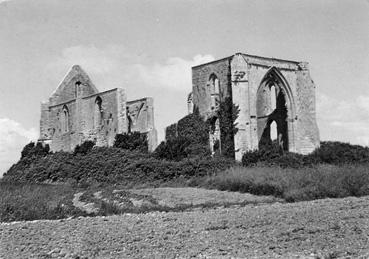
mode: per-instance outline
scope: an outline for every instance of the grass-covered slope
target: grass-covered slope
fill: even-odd
[[[12,183],[0,182],[0,222],[6,221],[25,220],[50,219],[59,219],[74,216],[82,216],[87,214],[72,205],[73,194],[79,190],[79,188],[68,185],[51,185],[47,184],[21,183]]]
[[[27,145],[23,151],[21,160],[11,167],[4,177],[3,182],[28,182],[32,183],[55,182],[66,182],[91,185],[93,183],[117,184],[127,187],[149,186],[154,187],[166,185],[187,186],[199,186],[224,190],[244,192],[260,195],[272,195],[283,198],[288,201],[295,201],[308,200],[329,197],[340,197],[369,195],[369,148],[336,142],[322,142],[321,147],[311,154],[306,156],[290,153],[280,154],[277,149],[262,150],[246,153],[243,158],[243,166],[230,159],[219,156],[212,158],[203,154],[196,156],[191,155],[178,161],[159,158],[155,153],[151,154],[135,150],[131,150],[114,147],[95,147],[88,145],[81,146],[79,152],[69,153],[64,152],[50,153],[39,145]]]
[[[369,164],[349,165],[321,165],[296,169],[292,168],[264,167],[255,167],[249,168],[237,166],[224,171],[212,176],[208,176],[197,179],[197,185],[215,189],[241,192],[245,192],[258,195],[271,195],[282,198],[289,202],[327,198],[340,198],[350,196],[362,196],[369,195]]]

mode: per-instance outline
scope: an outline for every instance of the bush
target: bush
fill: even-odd
[[[114,147],[130,150],[138,150],[142,152],[146,152],[148,151],[148,147],[147,134],[138,132],[132,132],[134,133],[129,133],[117,134],[115,137]]]
[[[86,141],[81,144],[82,145],[77,145],[74,150],[74,155],[78,154],[82,154],[85,155],[92,150],[92,148],[95,146],[95,142],[93,141]]]
[[[111,147],[96,147],[85,154],[78,153],[74,155],[66,152],[57,152],[41,158],[29,159],[22,159],[16,164],[12,166],[4,176],[4,181],[33,182],[43,182],[47,181],[62,182],[71,181],[71,178],[78,183],[92,183],[96,182],[113,184],[118,183],[126,185],[146,184],[156,186],[166,181],[170,181],[178,177],[188,179],[194,176],[200,176],[209,175],[219,170],[223,170],[235,163],[229,159],[216,159],[200,157],[186,158],[178,162],[174,161],[160,160],[149,154],[140,152],[136,150],[127,150]]]
[[[179,120],[177,124],[174,124],[166,128],[166,141],[161,143],[154,152],[154,156],[159,159],[165,159],[170,160],[179,161],[185,158],[199,157],[203,157],[210,156],[209,137],[209,125],[205,122],[203,120],[197,112],[193,112],[195,113],[190,114]]]
[[[340,164],[361,163],[369,163],[369,147],[365,147],[358,145],[352,145],[348,143],[336,142],[321,142],[321,146],[315,152],[311,154],[311,156],[317,158],[320,162],[332,164]]]
[[[247,167],[256,165],[275,166],[286,168],[290,167],[293,168],[297,168],[310,167],[322,163],[336,165],[369,163],[369,148],[340,142],[321,142],[321,146],[312,153],[308,155],[303,155],[289,152],[281,153],[276,143],[264,147],[259,150],[251,151],[244,154],[242,158],[242,164]]]
[[[48,153],[49,155],[50,148],[48,144],[44,145],[43,144],[39,142],[35,145],[35,143],[33,142],[31,142],[25,146],[21,152],[21,159],[26,157],[30,158],[34,156],[46,156]]]

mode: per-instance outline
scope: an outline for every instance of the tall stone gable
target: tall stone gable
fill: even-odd
[[[192,103],[188,104],[189,112],[196,108],[205,119],[210,119],[214,124],[210,133],[210,144],[213,151],[212,145],[220,140],[219,133],[222,126],[217,117],[217,112],[221,103],[230,98],[233,104],[239,111],[236,121],[237,132],[234,136],[235,158],[240,161],[245,152],[257,149],[263,145],[276,141],[281,149],[303,154],[308,154],[320,146],[319,132],[316,120],[315,85],[310,76],[307,62],[300,62],[262,57],[238,53],[229,57],[197,66],[192,68],[192,78],[193,90],[191,96]],[[221,147],[222,143],[216,145]]]
[[[85,141],[90,140],[95,142],[97,146],[113,146],[116,134],[136,131],[148,134],[149,150],[152,151],[157,147],[157,134],[154,125],[154,115],[153,98],[148,97],[133,101],[128,102],[124,89],[116,88],[103,92],[99,92],[90,79],[80,66],[74,65],[67,74],[63,80],[49,98],[49,100],[41,103],[40,136],[39,141],[45,143],[49,144],[52,151],[73,151],[76,145],[82,144]]]

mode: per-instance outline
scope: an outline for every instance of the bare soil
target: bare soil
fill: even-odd
[[[82,217],[71,219],[5,223],[0,223],[0,258],[192,258],[354,258],[369,258],[369,197],[355,198],[350,197],[342,199],[328,199],[295,203],[283,203],[277,202],[270,204],[262,203],[258,204],[234,205],[230,207],[198,208],[192,211],[178,212],[152,212],[144,214],[128,214],[105,217]],[[154,194],[163,190],[148,191]]]

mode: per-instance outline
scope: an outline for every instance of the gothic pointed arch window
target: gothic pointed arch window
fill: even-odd
[[[259,142],[259,148],[269,145],[273,143],[277,144],[281,150],[288,150],[290,146],[288,142],[290,138],[289,133],[292,131],[288,129],[292,127],[291,116],[294,112],[292,104],[292,98],[290,97],[288,85],[281,74],[276,68],[272,68],[267,73],[262,80],[257,93],[257,106],[256,104],[258,134]]]
[[[97,129],[102,125],[103,119],[102,101],[101,97],[98,96],[95,101],[94,112],[94,128]]]
[[[216,110],[219,108],[220,100],[220,85],[218,77],[214,74],[211,74],[209,78],[208,85],[210,87],[211,105],[211,110]]]
[[[70,121],[69,111],[68,107],[65,105],[64,104],[62,111],[61,127],[62,133],[70,132],[69,131],[69,119]]]

